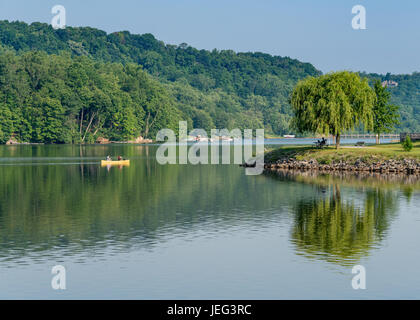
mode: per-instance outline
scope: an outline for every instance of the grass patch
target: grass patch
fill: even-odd
[[[330,164],[334,162],[344,161],[348,163],[353,163],[359,160],[361,160],[366,163],[372,163],[385,160],[393,159],[397,160],[406,159],[413,159],[420,160],[420,141],[412,144],[414,145],[412,151],[408,152],[404,150],[400,143],[396,143],[376,145],[370,145],[363,147],[357,147],[343,146],[337,150],[332,146],[320,149],[310,146],[284,146],[267,152],[265,156],[265,161],[268,163],[273,163],[280,159],[289,158],[293,158],[297,160],[307,160],[314,159],[323,164]]]

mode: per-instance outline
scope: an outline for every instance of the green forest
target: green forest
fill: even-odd
[[[265,128],[266,134],[277,135],[294,133],[290,126],[293,113],[289,103],[290,94],[298,81],[309,76],[322,75],[313,65],[289,58],[260,53],[237,53],[231,50],[198,50],[186,44],[172,45],[163,43],[150,34],[135,35],[125,31],[108,34],[100,30],[88,27],[54,30],[49,24],[0,21],[0,144],[12,137],[23,142],[66,143],[93,143],[99,136],[118,141],[124,141],[140,136],[153,139],[160,128],[176,128],[179,120],[187,120],[190,128],[202,128],[208,130],[212,128]],[[396,76],[392,75],[360,74],[374,81],[387,79],[399,82],[399,86],[391,89],[393,103],[400,106],[401,122],[397,131],[420,131],[420,74]]]
[[[391,103],[399,106],[400,118],[400,125],[396,126],[398,132],[420,132],[420,72],[414,72],[410,75],[407,74],[403,75],[394,75],[388,74],[384,75],[360,73],[362,77],[368,77],[371,81],[372,84],[374,80],[387,81],[393,81],[399,84],[397,87],[389,87],[388,89],[391,94]]]

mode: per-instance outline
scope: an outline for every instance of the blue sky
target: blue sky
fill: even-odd
[[[287,56],[311,63],[324,72],[335,70],[347,70],[383,73],[411,73],[420,69],[420,1],[416,0],[393,1],[389,0],[214,0],[122,0],[118,1],[96,0],[8,0],[1,0],[0,5],[0,19],[17,20],[28,22],[40,21],[50,23],[52,17],[51,8],[58,4],[65,6],[67,13],[67,26],[92,26],[109,32],[125,30],[135,33],[152,33],[157,38],[171,44],[179,44],[183,42],[200,49],[232,49],[236,51],[259,51],[282,56]],[[365,5],[367,13],[367,30],[353,30],[351,26],[352,15],[351,8],[357,4]]]

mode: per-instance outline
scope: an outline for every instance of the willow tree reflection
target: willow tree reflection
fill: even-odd
[[[367,190],[361,202],[343,199],[340,191],[340,187],[337,183],[331,187],[330,191],[326,194],[319,193],[319,197],[315,197],[311,199],[298,201],[293,208],[295,216],[294,224],[291,236],[292,242],[296,245],[297,253],[311,258],[322,259],[342,265],[354,265],[362,256],[367,256],[372,248],[378,245],[385,235],[390,225],[391,220],[396,210],[397,195],[392,190],[384,190],[379,188]]]

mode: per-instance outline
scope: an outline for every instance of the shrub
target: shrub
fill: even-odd
[[[409,135],[408,134],[402,144],[404,150],[409,152],[410,151],[412,150],[413,146],[413,144]]]
[[[318,161],[319,164],[325,165],[329,165],[333,162],[332,161],[330,158],[326,157],[324,158],[320,158]]]

